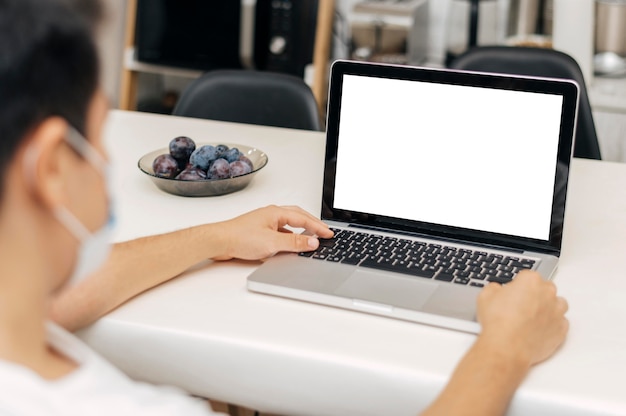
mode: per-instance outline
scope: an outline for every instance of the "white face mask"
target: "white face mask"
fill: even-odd
[[[109,218],[106,224],[96,231],[92,233],[68,209],[62,206],[57,207],[53,212],[58,221],[81,243],[77,255],[77,259],[72,273],[66,284],[68,286],[74,285],[100,268],[107,260],[111,246],[110,239],[114,222],[111,204],[109,202]],[[100,172],[107,186],[107,196],[110,200],[111,191],[109,191],[108,164],[92,145],[75,129],[70,126],[66,139],[69,145],[89,162],[96,170]]]

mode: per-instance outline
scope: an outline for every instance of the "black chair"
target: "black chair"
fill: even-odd
[[[246,70],[214,70],[206,73],[191,83],[183,92],[173,111],[173,115],[261,125],[309,130],[321,130],[319,113],[316,101],[309,86],[300,78],[287,74]]]
[[[471,49],[461,55],[451,62],[450,68],[454,69],[485,72],[490,72],[544,77],[570,79],[575,80],[580,87],[580,98],[574,150],[575,157],[601,160],[601,155],[594,122],[582,72],[576,61],[569,55],[552,49],[525,47],[485,46]]]

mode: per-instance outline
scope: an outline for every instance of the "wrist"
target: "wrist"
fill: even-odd
[[[486,332],[482,332],[478,337],[473,348],[477,350],[491,361],[493,365],[498,367],[503,373],[512,376],[519,376],[520,380],[526,375],[532,365],[532,360],[531,355],[526,348],[523,348],[524,342],[513,335],[509,337],[500,333]]]
[[[229,259],[233,257],[232,242],[232,235],[228,232],[228,228],[225,224],[225,222],[218,222],[204,225],[201,231],[200,241],[204,246],[204,251],[207,255],[206,258],[217,260]]]

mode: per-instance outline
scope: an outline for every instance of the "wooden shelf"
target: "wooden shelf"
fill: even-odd
[[[120,108],[124,110],[136,110],[137,104],[138,74],[143,73],[149,73],[189,78],[198,78],[204,71],[185,69],[145,63],[136,60],[134,35],[136,18],[137,0],[128,0],[127,11],[125,46],[121,80],[120,103]],[[335,3],[334,0],[319,0],[316,32],[313,56],[313,72],[311,84],[311,88],[320,110],[320,114],[324,114],[326,103],[328,79],[328,71]]]
[[[160,65],[145,63],[136,60],[135,49],[136,48],[132,47],[125,50],[124,59],[124,67],[128,70],[138,72],[159,74],[173,76],[188,78],[195,78],[200,76],[205,71],[197,70],[193,70]]]

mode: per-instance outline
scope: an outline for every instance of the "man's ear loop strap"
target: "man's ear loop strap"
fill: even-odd
[[[68,132],[65,137],[68,144],[77,152],[96,167],[102,172],[106,172],[108,164],[102,156],[91,146],[86,138],[71,125],[68,123]]]

